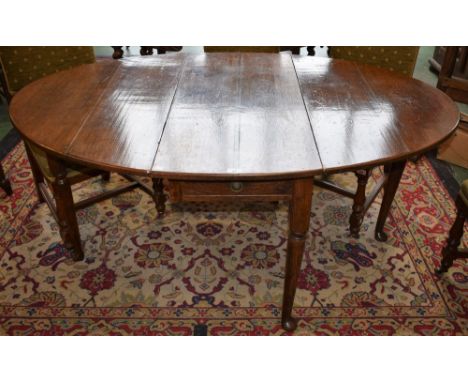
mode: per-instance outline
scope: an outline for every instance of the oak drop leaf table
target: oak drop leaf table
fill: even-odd
[[[291,314],[310,217],[314,176],[339,171],[365,169],[384,164],[387,177],[382,204],[376,227],[376,236],[384,240],[384,224],[407,158],[436,146],[450,135],[458,125],[459,113],[455,105],[444,93],[421,82],[373,67],[328,58],[294,57],[288,54],[230,53],[210,53],[198,55],[175,54],[155,57],[133,57],[120,60],[103,60],[49,76],[27,86],[14,97],[10,109],[11,120],[24,138],[45,150],[50,160],[81,163],[91,167],[123,173],[149,176],[167,181],[172,201],[250,200],[289,201],[289,232],[281,323],[286,330],[294,330],[296,323]],[[162,194],[162,182],[158,191]]]

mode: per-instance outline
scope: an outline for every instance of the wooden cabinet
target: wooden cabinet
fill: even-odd
[[[460,78],[468,79],[468,67],[467,63],[468,59],[468,47],[461,47],[458,53],[453,75]],[[439,73],[444,60],[445,54],[448,48],[443,46],[435,47],[433,57],[429,59],[429,62],[432,70]]]
[[[452,46],[447,47],[436,47],[433,58],[429,60],[432,69],[438,71],[439,76],[437,84],[437,88],[443,91],[453,99],[453,100],[464,103],[468,103],[468,47]]]

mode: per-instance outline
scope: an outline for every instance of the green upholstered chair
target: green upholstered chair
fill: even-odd
[[[280,53],[280,46],[204,46],[204,51],[208,53],[215,52],[240,52],[261,53]]]
[[[62,239],[66,247],[73,250],[73,259],[78,260],[83,259],[83,255],[75,211],[91,204],[137,187],[142,186],[144,190],[152,195],[151,189],[132,178],[130,183],[86,200],[74,203],[71,189],[71,185],[101,174],[104,180],[108,180],[110,175],[108,172],[92,169],[71,163],[64,163],[48,154],[31,142],[25,140],[25,146],[31,166],[40,202],[46,201],[59,225]],[[22,88],[33,81],[48,75],[80,65],[95,63],[93,47],[0,47],[0,80],[8,101]],[[58,180],[53,173],[60,173],[62,179]],[[50,166],[53,166],[61,171],[52,171]]]
[[[92,47],[0,47],[1,69],[4,73],[2,84],[4,88],[7,98],[11,99],[12,96],[23,87],[35,80],[51,74],[83,64],[94,63],[95,59],[94,51]]]
[[[419,50],[419,47],[403,46],[332,46],[329,50],[329,55],[333,58],[344,59],[354,61],[359,63],[372,65],[405,75],[412,77],[414,70]]]

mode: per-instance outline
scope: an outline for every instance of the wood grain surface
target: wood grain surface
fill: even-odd
[[[187,58],[178,89],[152,171],[158,175],[171,174],[202,174],[206,176],[253,176],[277,174],[289,174],[293,176],[321,172],[321,165],[313,135],[303,103],[290,55],[237,53],[214,53]]]
[[[164,56],[127,58],[120,60],[103,60],[49,76],[27,86],[14,97],[10,109],[11,120],[23,136],[52,153],[87,165],[114,171],[189,179],[274,178],[292,179],[321,173],[386,163],[400,160],[433,147],[449,136],[458,124],[459,113],[455,104],[442,92],[421,82],[380,69],[345,61],[286,54],[244,53],[217,53],[186,55],[178,53]]]
[[[314,175],[326,172],[362,168],[359,173],[361,192],[357,194],[358,208],[353,208],[354,235],[362,219],[365,184],[370,173],[366,166],[385,164],[388,177],[376,229],[376,239],[385,240],[384,224],[408,157],[433,147],[449,136],[458,125],[459,113],[453,102],[442,92],[420,82],[379,69],[344,61],[310,57],[293,57],[289,54],[245,53],[236,52],[130,58],[116,61],[106,60],[73,69],[44,78],[25,87],[14,96],[10,108],[10,119],[24,137],[46,150],[55,175],[54,188],[62,238],[66,246],[75,248],[75,260],[83,257],[75,214],[71,213],[73,200],[67,183],[65,162],[57,158],[64,158],[94,167],[120,172],[153,175],[154,200],[160,215],[164,213],[163,177],[167,181],[173,201],[238,200],[289,200],[289,233],[281,320],[284,330],[293,331],[297,324],[291,313],[309,225]]]
[[[400,160],[428,149],[448,137],[458,125],[459,115],[457,107],[447,96],[435,88],[416,80],[371,66],[357,64],[350,61],[310,57],[293,57],[305,104],[307,108],[323,165],[324,171],[344,170],[348,168],[358,168]]]

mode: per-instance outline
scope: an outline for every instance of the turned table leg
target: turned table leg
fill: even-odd
[[[315,56],[316,52],[315,51],[315,46],[308,46],[306,47],[308,54],[308,56]],[[330,54],[330,48],[331,47],[327,46],[327,55],[329,58]],[[321,49],[324,46],[320,46]]]
[[[164,190],[163,179],[159,178],[154,178],[152,179],[153,185],[153,192],[154,190],[153,198],[156,205],[156,208],[158,212],[159,217],[160,216],[164,215],[165,211],[166,195],[165,197]]]
[[[308,46],[306,47],[308,54],[308,56],[315,56],[315,46]]]
[[[56,204],[56,211],[60,233],[62,239],[66,248],[73,250],[73,260],[78,261],[83,260],[84,256],[81,245],[80,235],[76,215],[71,188],[67,178],[67,170],[65,164],[58,159],[49,155],[47,156],[50,169],[53,175],[54,179],[52,184],[53,194]]]
[[[4,190],[7,195],[12,195],[12,190],[11,185],[4,172],[2,165],[0,163],[0,187]]]
[[[40,203],[44,202],[44,198],[40,189],[40,188],[39,184],[44,182],[44,177],[41,170],[38,165],[32,152],[28,144],[26,142],[25,144],[25,148],[28,159],[31,169],[36,190],[36,192],[38,196],[39,203]]]
[[[109,182],[110,180],[111,173],[107,171],[101,174],[101,179],[105,182]]]
[[[352,212],[349,222],[350,224],[350,230],[351,236],[355,238],[359,238],[359,232],[361,227],[365,212],[364,207],[366,200],[366,187],[372,170],[367,169],[365,170],[359,170],[355,172],[358,182],[357,190],[355,194],[353,203]]]
[[[149,55],[153,55],[153,47],[147,46],[141,46],[140,53],[143,56]]]
[[[112,57],[115,59],[119,59],[123,57],[124,52],[123,51],[122,46],[112,46],[112,47],[114,50]]]
[[[385,166],[385,171],[388,176],[387,181],[384,187],[384,193],[381,206],[378,217],[375,230],[375,238],[379,241],[387,241],[387,234],[383,231],[386,220],[397,189],[407,161],[400,161],[394,163],[389,166]]]
[[[309,228],[312,197],[313,183],[313,179],[301,179],[294,181],[292,198],[289,207],[289,232],[286,263],[286,272],[284,286],[282,313],[282,327],[288,331],[293,331],[297,325],[296,319],[291,316],[294,300],[298,276],[299,276],[305,243],[306,236]]]
[[[466,257],[466,253],[464,256],[459,252],[458,248],[460,245],[464,230],[464,225],[465,221],[468,216],[467,212],[468,209],[459,195],[456,200],[457,212],[456,218],[454,223],[450,230],[449,235],[446,246],[442,250],[443,257],[440,268],[436,271],[439,274],[445,273],[452,265],[454,260],[459,257]]]

